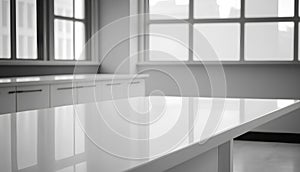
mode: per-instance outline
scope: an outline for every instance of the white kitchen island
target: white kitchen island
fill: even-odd
[[[300,108],[299,100],[255,99],[238,99],[181,97],[163,97],[153,96],[151,97],[139,97],[58,107],[0,115],[0,172],[20,171],[41,172],[92,172],[96,171],[107,172],[129,171],[133,172],[157,172],[161,171],[178,172],[202,172],[232,172],[232,140],[237,137],[259,126],[288,114]]]

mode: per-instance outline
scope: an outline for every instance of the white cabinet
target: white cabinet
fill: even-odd
[[[77,100],[79,104],[86,103],[95,102],[96,92],[95,93],[96,85],[94,82],[80,82],[76,84],[77,94]]]
[[[98,101],[112,100],[126,98],[130,97],[145,96],[145,79],[140,77],[136,79],[132,79],[132,77],[126,77],[114,78],[114,76],[109,76],[109,77],[96,80],[89,80],[85,81],[81,80],[74,81],[74,85],[72,80],[61,83],[41,83],[34,85],[26,86],[28,85],[10,86],[6,86],[0,87],[0,114],[30,110],[40,109],[44,108],[86,103]],[[29,85],[29,82],[25,83]]]
[[[54,84],[50,86],[51,88],[51,95],[50,97],[51,107],[61,106],[68,105],[72,105],[73,103],[77,103],[77,99],[76,90],[73,85],[72,83],[65,83],[61,84]]]
[[[49,106],[49,85],[38,85],[34,86],[18,86],[16,91],[17,97],[17,111],[35,110],[36,109],[48,108]]]
[[[1,87],[0,90],[0,114],[15,112],[16,112],[16,88],[14,87]]]
[[[77,83],[73,83],[53,84],[51,86],[51,98],[50,96],[51,107],[63,106],[68,105],[86,103],[93,102],[94,100],[94,94],[96,86],[97,85],[92,82],[81,82]]]

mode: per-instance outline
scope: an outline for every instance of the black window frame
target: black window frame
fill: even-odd
[[[144,31],[146,36],[144,36],[142,44],[143,44],[144,50],[148,51],[150,42],[149,35],[149,28],[151,24],[176,24],[189,23],[188,43],[190,49],[187,61],[168,61],[162,60],[160,61],[150,60],[148,52],[144,54],[144,62],[147,62],[161,64],[175,63],[179,62],[184,63],[189,63],[196,64],[204,62],[207,64],[213,64],[217,61],[197,61],[193,60],[193,51],[192,53],[193,45],[193,30],[194,24],[200,24],[217,23],[215,24],[224,23],[236,23],[240,24],[240,48],[239,46],[240,53],[239,60],[233,61],[229,61],[223,60],[219,61],[225,64],[300,64],[299,43],[299,28],[300,20],[299,11],[300,9],[298,0],[294,0],[294,16],[288,17],[245,17],[245,0],[241,0],[240,17],[236,18],[209,18],[201,19],[195,18],[194,13],[194,0],[189,0],[189,11],[187,19],[150,19],[150,9],[149,0],[144,0],[146,1],[143,9],[145,13],[149,14],[145,19],[145,26]],[[260,60],[262,61],[250,60],[245,60],[245,25],[248,23],[267,23],[269,22],[291,22],[294,24],[293,43],[293,60],[286,60],[278,61],[272,60],[268,61]]]
[[[73,17],[68,17],[55,15],[54,10],[54,0],[49,0],[49,7],[50,12],[49,19],[48,18],[50,28],[49,37],[49,60],[54,61],[77,61],[75,58],[75,23],[76,21],[81,22],[85,25],[85,42],[87,42],[91,36],[91,10],[91,0],[84,0],[85,5],[84,10],[84,19],[79,19],[75,18],[75,0],[73,0]],[[55,59],[54,30],[54,23],[55,19],[70,21],[72,21],[73,25],[73,59],[67,60]],[[79,60],[82,61],[92,61],[91,55],[87,54],[86,55],[86,59],[84,60]],[[86,51],[87,53],[90,51]]]
[[[54,0],[36,0],[36,12],[37,16],[36,20],[37,32],[37,59],[23,59],[17,58],[17,54],[16,29],[17,26],[16,21],[16,11],[17,13],[16,4],[17,0],[8,0],[10,3],[10,58],[0,58],[0,62],[9,62],[8,64],[15,62],[33,62],[32,64],[39,62],[61,62],[65,61],[70,62],[77,60],[54,60],[54,16],[55,18],[54,11]],[[85,0],[85,18],[83,23],[85,24],[85,35],[86,41],[91,37],[92,25],[91,17],[92,15],[92,0]],[[87,55],[87,59],[81,61],[87,62],[93,62],[93,60],[88,53]],[[80,19],[74,19],[79,20]]]
[[[41,60],[43,59],[41,55],[43,51],[43,48],[39,46],[43,46],[41,42],[42,39],[39,34],[39,29],[42,29],[43,27],[39,22],[43,17],[43,16],[39,14],[42,12],[42,9],[40,9],[40,6],[43,6],[43,0],[36,0],[36,11],[37,17],[36,21],[37,31],[37,59],[23,59],[17,58],[17,52],[16,29],[17,26],[16,21],[16,15],[17,11],[16,6],[16,1],[18,0],[8,0],[10,5],[10,36],[10,58],[0,58],[0,61],[36,61]]]

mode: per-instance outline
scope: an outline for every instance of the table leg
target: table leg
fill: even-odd
[[[231,140],[227,142],[208,151],[203,153],[196,157],[176,166],[170,169],[165,171],[166,172],[233,172],[233,156],[232,152],[233,144],[233,140]]]
[[[233,140],[231,140],[219,146],[218,147],[218,172],[233,172]]]

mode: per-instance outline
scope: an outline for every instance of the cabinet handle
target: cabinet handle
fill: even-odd
[[[24,90],[16,91],[16,93],[25,93],[38,92],[42,92],[42,89],[39,89],[35,90]]]
[[[130,84],[140,84],[140,81],[136,81],[134,82],[130,82]]]
[[[57,90],[66,90],[75,89],[77,87],[64,87],[60,88],[57,88]]]
[[[71,87],[67,87],[57,88],[57,90],[67,90],[74,89],[87,88],[96,87],[96,85],[89,85],[87,86],[83,86]]]
[[[121,85],[121,83],[108,83],[110,84],[106,84],[106,86],[114,86]]]
[[[8,94],[14,94],[18,92],[15,91],[9,91]]]
[[[95,85],[88,85],[86,86],[80,86],[76,88],[93,88],[97,86]]]

